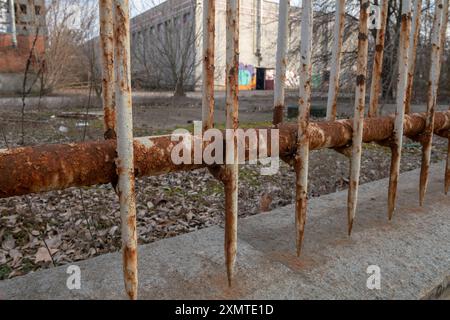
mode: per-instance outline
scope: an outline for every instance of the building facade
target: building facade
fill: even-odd
[[[138,80],[140,87],[173,88],[179,77],[188,89],[201,87],[202,63],[202,42],[203,0],[167,0],[159,5],[131,19],[133,75]],[[274,82],[278,20],[278,3],[267,0],[240,0],[240,9],[239,24],[240,28],[239,83],[240,90],[272,89]],[[314,28],[314,43],[313,86],[323,91],[328,84],[332,39],[334,24],[334,12],[317,12]],[[300,7],[291,7],[290,12],[286,85],[292,88],[298,87],[299,77],[298,73],[299,67],[300,21],[301,11]],[[225,87],[226,24],[226,0],[216,0],[215,84],[218,89]],[[355,52],[357,45],[357,27],[344,38],[343,52]],[[354,71],[352,66],[344,66],[342,68],[342,78],[352,78]],[[348,26],[357,25],[354,21],[347,21]],[[352,19],[349,15],[346,20]]]
[[[169,0],[132,19],[131,23],[133,62],[134,75],[138,78],[145,78],[156,86],[164,86],[165,77],[175,77],[167,73],[175,73],[167,70],[161,74],[142,76],[148,70],[157,74],[165,63],[157,63],[153,66],[149,65],[155,60],[161,59],[161,55],[172,55],[172,62],[166,61],[166,64],[173,66],[180,64],[182,68],[187,68],[185,83],[186,87],[197,87],[201,86],[202,63],[202,41],[201,37],[203,13],[202,1],[194,0]],[[239,82],[241,90],[248,90],[265,87],[269,88],[273,87],[273,71],[275,67],[276,43],[276,33],[278,22],[278,3],[262,0],[241,0],[240,7],[240,53]],[[216,5],[216,50],[215,54],[216,76],[216,86],[220,88],[225,86],[226,22],[226,0],[217,0]],[[160,42],[162,47],[172,47],[170,52],[157,51],[152,53],[150,47],[158,46]],[[186,50],[191,52],[182,52]]]
[[[45,0],[0,0],[0,93],[16,93],[22,90],[23,77],[31,51],[33,51],[31,65],[31,72],[35,71],[35,65],[45,50],[45,35],[46,31],[45,18]]]

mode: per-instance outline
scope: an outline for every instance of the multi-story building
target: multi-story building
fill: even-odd
[[[23,79],[28,59],[31,55],[31,72],[35,71],[35,65],[37,58],[45,51],[45,36],[46,32],[45,19],[45,0],[0,0],[0,93],[11,93],[20,92],[22,88]],[[32,55],[29,54],[33,51]]]
[[[188,69],[184,81],[186,86],[199,86],[202,70],[201,60],[202,50],[202,42],[201,35],[203,14],[202,9],[202,0],[168,0],[132,19],[131,25],[134,74],[143,78],[147,81],[156,82],[160,85],[166,83],[165,75],[170,78],[176,77],[171,72],[170,67],[165,70],[161,70],[165,63],[174,67],[176,59],[183,68]],[[268,87],[273,86],[273,70],[275,66],[276,40],[276,33],[278,22],[278,4],[265,0],[241,0],[240,9],[240,60],[239,81],[241,89],[255,89],[262,86]],[[222,87],[225,83],[224,73],[225,69],[226,35],[226,0],[217,0],[216,5],[216,50],[215,54],[216,72],[216,87]],[[166,61],[150,66],[156,60],[160,60],[163,55],[172,55],[172,61]],[[159,42],[162,50],[151,51],[151,47],[158,47]],[[154,73],[153,77],[145,73],[148,71]],[[169,46],[170,52],[165,52]],[[182,52],[187,50],[191,52]]]
[[[131,19],[133,71],[134,78],[143,86],[172,87],[179,77],[187,88],[197,88],[201,86],[202,63],[202,33],[203,9],[202,0],[168,0]],[[278,21],[278,3],[267,0],[240,0],[239,32],[240,38],[240,48],[239,84],[241,90],[262,89],[273,89]],[[325,89],[331,64],[328,57],[331,51],[334,22],[334,13],[319,12],[317,16],[314,33],[314,51],[315,58],[313,72],[313,86]],[[216,0],[216,44],[215,53],[216,87],[222,89],[225,83],[226,23],[226,0]],[[298,87],[298,74],[299,62],[298,51],[300,40],[300,7],[291,7],[290,13],[289,50],[287,77],[287,87]],[[357,27],[351,34],[346,36],[343,50],[349,52],[355,51],[357,42]],[[344,67],[342,73],[352,74],[351,66]],[[348,26],[357,25],[352,21],[348,21]],[[346,20],[352,19],[349,15]]]

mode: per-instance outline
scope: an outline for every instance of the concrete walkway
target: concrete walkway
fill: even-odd
[[[440,163],[431,167],[429,191],[424,208],[418,207],[418,170],[403,174],[400,179],[398,209],[392,222],[388,222],[386,215],[387,179],[364,185],[360,189],[359,208],[351,239],[346,235],[346,191],[321,197],[310,201],[303,254],[300,260],[295,256],[294,225],[294,210],[291,206],[239,221],[239,240],[236,281],[231,289],[227,285],[223,254],[223,229],[215,227],[140,247],[139,256],[140,299],[416,299],[440,296],[448,287],[450,280],[450,196],[443,195],[443,173],[444,163]],[[81,290],[69,290],[66,285],[68,275],[65,266],[39,272],[11,280],[0,282],[0,299],[125,299],[122,278],[120,253],[106,255],[76,264],[81,268]],[[369,265],[378,265],[381,271],[381,290],[369,290],[366,285],[369,276],[366,272]]]

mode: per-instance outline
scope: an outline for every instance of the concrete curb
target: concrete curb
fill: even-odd
[[[348,237],[346,231],[346,191],[310,200],[303,253],[300,259],[295,257],[294,208],[290,206],[267,213],[240,220],[238,225],[239,241],[236,279],[232,288],[228,288],[223,255],[223,230],[216,226],[196,232],[156,242],[139,248],[139,294],[141,299],[413,299],[445,297],[450,275],[450,198],[443,194],[444,163],[437,163],[430,168],[430,184],[425,206],[420,208],[418,204],[418,169],[400,176],[398,209],[392,222],[387,220],[387,179],[361,185],[358,210],[352,237]],[[77,263],[81,270],[81,290],[69,290],[66,285],[68,265],[34,273],[22,277],[0,282],[0,299],[125,299],[122,276],[121,253],[114,253]],[[369,290],[366,285],[369,276],[366,272],[369,265],[379,265],[381,273],[381,290]]]

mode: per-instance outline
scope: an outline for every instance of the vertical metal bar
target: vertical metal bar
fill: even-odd
[[[383,61],[385,42],[385,35],[387,23],[387,18],[389,2],[388,0],[382,0],[382,5],[380,15],[380,29],[377,30],[376,40],[376,44],[374,56],[370,94],[370,98],[368,114],[369,117],[376,117],[378,113],[379,96],[381,91],[381,79],[382,75]]]
[[[340,69],[342,52],[343,34],[345,21],[345,0],[336,0],[336,12],[335,16],[334,37],[333,41],[332,62],[332,67],[330,75],[330,80],[328,96],[327,107],[327,120],[332,121],[336,120],[337,108],[337,100],[339,88],[340,73]]]
[[[413,83],[416,61],[416,54],[419,36],[420,30],[420,21],[422,5],[422,0],[415,0],[413,8],[413,17],[411,30],[411,34],[409,48],[409,57],[410,61],[408,71],[407,87],[406,98],[405,113],[408,114],[411,112],[411,103]]]
[[[16,15],[15,11],[14,0],[9,0],[9,7],[11,23],[11,27],[12,43],[14,47],[17,47],[17,39],[16,20]]]
[[[130,54],[130,32],[129,9],[129,0],[114,0],[114,31],[115,65],[115,76],[116,82],[115,89],[117,124],[117,151],[118,157],[117,161],[118,185],[118,193],[119,195],[122,230],[123,268],[125,285],[127,293],[130,299],[137,299],[138,284],[137,261],[136,207],[135,194],[135,179],[134,172],[132,106],[131,87]]]
[[[448,143],[447,150],[447,157],[445,171],[445,181],[444,190],[446,195],[447,195],[450,188],[450,130],[447,134]]]
[[[443,30],[443,17],[445,14],[444,7],[448,7],[448,0],[436,0],[435,15],[432,28],[431,43],[432,47],[431,52],[431,66],[429,76],[427,98],[427,114],[426,127],[422,137],[422,159],[420,177],[420,182],[419,201],[421,206],[423,205],[428,183],[428,174],[430,162],[434,123],[437,99],[437,93],[439,84],[440,72],[441,68],[440,64],[441,52],[441,34],[445,35],[445,30]]]
[[[203,87],[202,106],[202,111],[203,131],[213,128],[214,124],[214,106],[215,102],[214,97],[214,82],[215,60],[215,0],[203,0],[203,75],[203,79],[202,83]]]
[[[104,133],[105,139],[116,139],[115,124],[115,113],[114,90],[114,36],[113,13],[113,4],[112,0],[100,0],[99,3],[100,31],[100,44],[102,56],[102,98],[104,114]]]
[[[279,7],[278,33],[277,42],[276,65],[275,79],[274,98],[274,105],[273,124],[278,125],[283,122],[285,106],[285,86],[286,78],[287,56],[288,23],[290,0],[280,0]]]
[[[230,131],[235,132],[239,125],[238,118],[238,92],[239,88],[238,83],[239,61],[239,0],[227,0],[226,3],[226,98],[226,128]],[[225,167],[226,173],[226,178],[224,182],[225,192],[225,254],[228,280],[230,287],[234,274],[234,269],[236,260],[237,244],[237,229],[238,207],[238,175],[239,169],[238,164],[237,137],[233,133],[233,163],[227,163]]]
[[[391,221],[395,209],[398,179],[399,175],[403,137],[403,126],[405,113],[407,76],[409,60],[409,40],[411,28],[411,1],[402,1],[401,24],[399,50],[399,66],[398,77],[397,96],[396,103],[397,107],[395,116],[393,140],[391,144],[391,150],[392,154],[391,159],[390,175],[388,197],[388,216]]]
[[[296,242],[297,256],[301,255],[302,246],[306,221],[308,183],[309,149],[309,140],[308,131],[311,101],[312,53],[313,14],[312,1],[302,1],[301,31],[300,58],[300,77],[299,100],[298,133],[297,150],[295,160],[296,184],[296,218],[295,222],[296,228]]]
[[[441,56],[441,62],[439,63],[442,63],[442,58],[445,51],[445,45],[447,33],[447,29],[449,17],[449,5],[447,2],[447,4],[444,8],[444,13],[442,30],[441,39],[441,49],[442,47]],[[450,187],[450,130],[447,134],[448,136],[448,141],[447,158],[445,172],[445,194],[448,194],[448,191]]]
[[[358,48],[357,71],[356,85],[355,104],[353,125],[352,146],[352,154],[350,162],[350,181],[348,195],[348,234],[350,235],[352,231],[354,218],[356,214],[356,210],[358,194],[360,170],[362,147],[362,139],[364,120],[367,67],[368,53],[368,18],[369,0],[362,0],[360,6],[360,21],[358,41]]]

